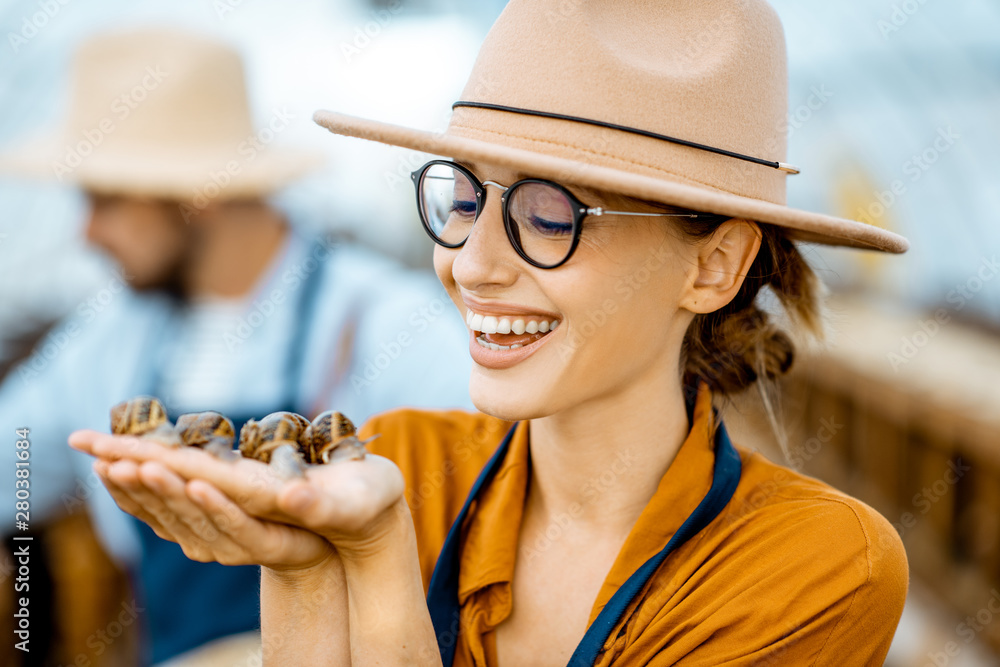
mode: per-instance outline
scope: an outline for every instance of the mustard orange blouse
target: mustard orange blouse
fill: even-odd
[[[888,521],[871,508],[817,480],[775,464],[736,445],[744,468],[735,494],[720,516],[666,559],[610,635],[596,665],[713,666],[772,665],[882,665],[902,610],[908,586],[908,568],[902,543]],[[512,424],[488,416],[460,411],[438,412],[401,409],[371,419],[358,435],[382,434],[368,448],[398,463],[406,481],[406,499],[413,514],[425,591],[446,536],[474,482]],[[494,628],[512,612],[511,585],[529,473],[528,424],[517,427],[501,469],[473,506],[464,526],[459,581],[461,625],[454,667],[496,666]],[[663,547],[708,491],[713,477],[713,415],[710,390],[703,383],[697,393],[690,433],[627,538],[591,609],[591,623],[624,580]]]

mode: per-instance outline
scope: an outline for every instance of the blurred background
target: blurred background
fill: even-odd
[[[843,0],[837,3],[771,0],[784,21],[790,62],[789,160],[803,171],[789,180],[789,205],[870,222],[908,236],[912,250],[901,256],[802,245],[830,292],[828,347],[802,355],[784,388],[783,415],[789,431],[790,459],[759,436],[752,396],[732,409],[733,430],[769,455],[852,493],[880,510],[902,534],[911,564],[911,596],[886,665],[1000,665],[1000,627],[988,605],[1000,586],[1000,166],[1000,5],[991,0],[948,3],[923,0]],[[409,174],[422,160],[407,150],[333,138],[310,121],[314,109],[325,108],[426,128],[444,129],[480,42],[504,3],[500,0],[303,0],[297,3],[233,0],[176,0],[169,2],[3,0],[0,4],[0,148],[9,146],[60,124],[68,98],[68,68],[78,43],[98,32],[152,25],[181,27],[221,38],[240,49],[245,59],[255,121],[260,127],[280,107],[293,118],[277,142],[325,152],[328,166],[273,198],[274,206],[321,231],[351,237],[414,266],[429,266],[430,246],[416,220]],[[78,311],[115,277],[115,265],[88,248],[81,234],[87,202],[81,194],[61,186],[0,179],[0,375],[30,353],[57,321]],[[67,590],[51,613],[52,656],[23,664],[62,664],[85,655],[88,664],[127,664],[128,637],[97,652],[92,629],[106,625],[81,611],[104,595],[120,595],[113,562],[85,544],[86,525],[66,526],[50,586]],[[12,573],[7,556],[2,577]]]

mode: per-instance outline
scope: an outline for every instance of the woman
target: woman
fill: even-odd
[[[786,92],[783,36],[777,16],[762,0],[593,1],[513,0],[490,32],[447,132],[441,136],[321,111],[316,121],[333,131],[448,156],[414,172],[420,218],[435,242],[434,268],[470,328],[471,397],[483,414],[399,411],[371,420],[359,435],[381,434],[364,460],[311,470],[306,480],[283,482],[255,461],[221,462],[199,451],[170,451],[136,440],[80,431],[70,442],[99,458],[94,467],[118,503],[199,560],[262,564],[261,603],[265,654],[300,664],[617,665],[881,664],[906,598],[907,570],[902,545],[886,520],[857,500],[732,445],[711,401],[781,375],[792,363],[792,345],[753,301],[766,284],[806,331],[820,332],[815,279],[791,239],[903,252],[907,241],[883,229],[784,207],[784,178],[798,170],[783,163]]]

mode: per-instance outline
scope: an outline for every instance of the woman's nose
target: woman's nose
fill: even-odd
[[[460,249],[452,267],[453,277],[460,285],[469,290],[479,290],[488,285],[505,286],[513,283],[519,273],[518,263],[520,259],[511,245],[506,233],[502,217],[501,192],[494,190],[490,194],[464,245]]]

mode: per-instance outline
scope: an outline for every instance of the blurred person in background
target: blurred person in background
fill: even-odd
[[[159,539],[149,528],[122,513],[100,487],[86,460],[66,447],[67,434],[82,425],[106,430],[111,405],[141,393],[159,396],[171,415],[210,409],[229,415],[236,425],[283,409],[311,416],[332,407],[358,420],[399,405],[442,407],[467,405],[468,358],[461,352],[465,326],[445,306],[446,298],[432,276],[408,271],[367,250],[330,239],[306,240],[266,198],[319,164],[313,155],[269,145],[288,123],[288,112],[276,108],[258,131],[251,122],[240,56],[227,46],[196,36],[165,30],[144,30],[98,37],[84,44],[76,58],[70,108],[63,133],[46,142],[26,145],[0,157],[4,167],[77,185],[87,193],[91,206],[86,238],[116,261],[121,270],[0,384],[0,421],[6,430],[31,429],[31,531],[86,505],[104,547],[130,571],[136,590],[133,608],[145,640],[144,661],[195,660],[208,641],[231,638],[201,652],[227,650],[243,660],[258,643],[258,567],[230,568],[188,560],[176,544]],[[8,515],[3,532],[14,529],[14,474],[0,482]],[[15,449],[4,448],[2,458],[13,471]]]

